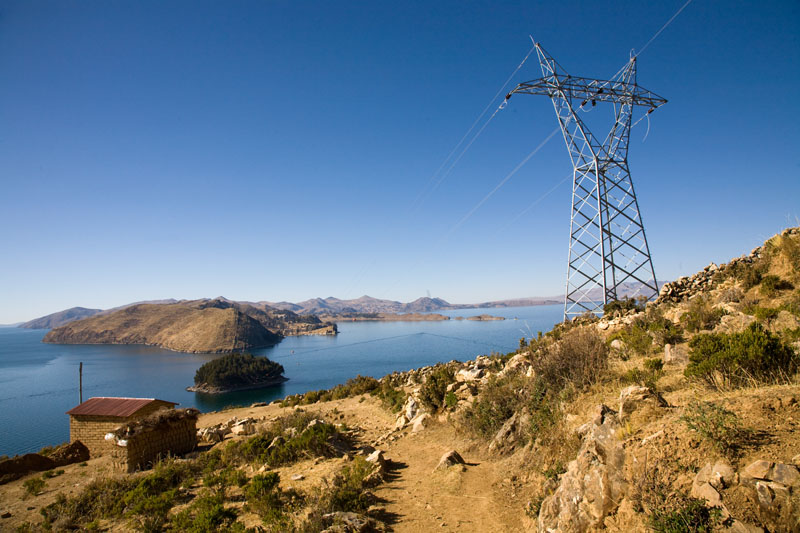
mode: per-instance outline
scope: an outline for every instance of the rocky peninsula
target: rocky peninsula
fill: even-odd
[[[284,336],[314,334],[332,335],[338,333],[334,323],[324,322],[312,315],[301,316],[286,310],[273,309],[264,305],[235,302],[222,298],[211,300],[199,300],[160,304],[140,304],[128,306],[112,312],[96,314],[90,317],[70,322],[47,333],[42,341],[48,343],[75,344],[141,344],[157,346],[176,351],[194,353],[228,353],[277,344]]]

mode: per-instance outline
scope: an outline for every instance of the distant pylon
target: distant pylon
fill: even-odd
[[[618,290],[625,282],[635,282],[639,285],[635,294],[649,298],[658,295],[658,287],[627,159],[632,112],[635,105],[649,107],[647,115],[667,101],[636,84],[636,56],[632,57],[626,66],[610,81],[570,76],[537,42],[536,46],[543,77],[520,84],[506,96],[506,101],[515,93],[545,95],[551,98],[574,168],[570,237],[564,313],[564,320],[589,312],[601,312],[604,304],[618,299]],[[595,138],[577,112],[588,104],[594,107],[597,102],[612,102],[616,121],[603,142]],[[591,291],[602,287],[602,302]]]

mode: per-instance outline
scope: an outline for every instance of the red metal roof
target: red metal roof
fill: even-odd
[[[66,414],[73,415],[88,415],[103,416],[126,417],[131,416],[141,409],[153,402],[161,402],[166,404],[177,405],[177,403],[151,398],[131,398],[109,397],[95,397],[89,399],[81,404],[66,412]]]

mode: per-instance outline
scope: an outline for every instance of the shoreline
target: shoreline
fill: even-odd
[[[210,386],[205,383],[184,388],[186,391],[205,394],[219,394],[266,388],[277,385],[279,385],[290,380],[282,375],[268,381],[231,388],[225,388]]]

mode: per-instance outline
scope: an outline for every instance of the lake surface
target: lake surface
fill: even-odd
[[[440,312],[453,317],[486,314],[506,317],[505,321],[371,322],[340,322],[338,336],[313,336],[287,337],[276,346],[251,351],[282,363],[288,381],[272,388],[215,395],[187,392],[184,387],[192,385],[195,371],[204,363],[219,356],[211,354],[186,354],[153,347],[136,345],[57,345],[40,343],[47,330],[0,329],[0,455],[11,455],[36,451],[46,445],[69,441],[69,420],[65,412],[79,403],[78,364],[83,361],[83,399],[95,396],[152,397],[180,403],[180,407],[195,407],[205,412],[233,405],[246,405],[313,390],[329,388],[359,374],[378,378],[394,371],[402,371],[456,359],[462,361],[493,352],[505,353],[517,349],[520,337],[529,338],[549,329],[562,318],[563,305],[446,311]]]

